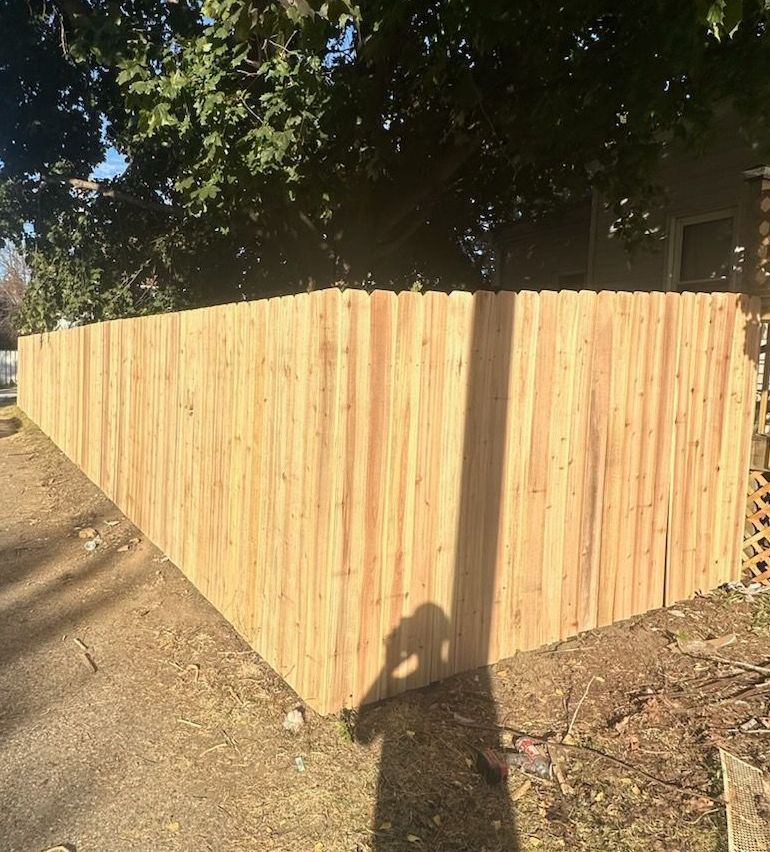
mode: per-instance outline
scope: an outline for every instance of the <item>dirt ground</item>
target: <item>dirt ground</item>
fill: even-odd
[[[736,641],[718,652],[722,657],[760,665],[770,657],[770,596],[721,591],[465,675],[346,716],[321,718],[309,711],[299,733],[285,731],[281,722],[300,701],[148,540],[15,408],[4,407],[0,419],[19,418],[18,428],[0,423],[0,727],[0,851],[40,852],[58,844],[76,852],[135,850],[366,852],[377,850],[647,850],[726,850],[725,816],[721,803],[664,787],[584,749],[561,750],[569,790],[513,772],[505,785],[488,786],[474,767],[478,748],[510,744],[512,734],[492,729],[499,724],[540,736],[562,737],[575,717],[569,742],[611,754],[662,779],[718,797],[721,792],[718,743],[768,769],[770,736],[758,732],[768,714],[767,676],[681,652],[674,641],[736,633]],[[90,553],[79,530],[95,528],[102,542]],[[753,718],[760,720],[751,733],[739,727]]]

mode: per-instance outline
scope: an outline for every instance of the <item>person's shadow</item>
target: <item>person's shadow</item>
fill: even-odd
[[[473,302],[473,320],[467,355],[467,393],[463,408],[464,436],[450,614],[434,603],[422,603],[387,636],[385,666],[363,701],[355,732],[359,742],[382,736],[382,751],[373,826],[373,850],[424,849],[471,852],[514,852],[518,847],[508,785],[488,786],[474,767],[479,748],[499,746],[497,711],[487,669],[482,668],[495,653],[492,639],[495,608],[501,605],[498,577],[499,551],[503,546],[501,512],[505,490],[505,458],[510,394],[518,392],[510,373],[515,304],[513,294],[477,293]],[[381,695],[396,695],[421,684],[439,680],[456,671],[466,671],[438,686],[417,690],[370,707],[367,702]],[[458,714],[475,727],[459,727],[452,714]]]
[[[485,668],[453,679],[439,687],[429,687],[375,704],[368,703],[383,684],[374,684],[371,694],[365,697],[354,729],[357,742],[366,743],[381,737],[382,745],[372,827],[372,850],[430,849],[451,852],[514,852],[518,847],[508,788],[504,783],[494,787],[487,785],[474,766],[479,747],[500,745],[493,729],[498,717]],[[387,638],[387,659],[383,672],[388,693],[401,693],[431,659],[448,663],[450,650],[450,621],[441,609],[433,604],[423,604],[410,618],[405,618]],[[479,729],[468,729],[446,722],[453,712],[467,715]]]

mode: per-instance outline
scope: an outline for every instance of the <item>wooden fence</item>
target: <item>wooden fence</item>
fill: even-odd
[[[685,597],[736,576],[740,566],[758,343],[757,301],[731,294],[524,293],[406,293],[329,291],[94,325],[24,338],[20,341],[20,406],[170,558],[305,700],[322,712],[384,696]]]

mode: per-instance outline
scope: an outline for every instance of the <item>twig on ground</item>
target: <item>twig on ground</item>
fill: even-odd
[[[609,761],[627,770],[638,774],[651,782],[676,792],[708,800],[720,805],[724,805],[724,799],[720,797],[714,797],[701,790],[667,781],[649,773],[643,769],[593,747],[561,743],[553,743],[553,745],[570,750],[577,750],[587,752]],[[533,737],[534,741],[538,741],[538,737]],[[551,744],[549,741],[545,740],[546,743]]]
[[[770,677],[770,668],[764,667],[727,658],[717,655],[712,655],[712,658],[720,662],[742,668],[748,671],[756,672]]]
[[[232,686],[228,686],[227,690],[230,695],[240,706],[244,706],[244,701],[240,694],[235,691]]]
[[[664,688],[654,692],[638,694],[633,696],[636,700],[648,700],[654,697],[678,698],[696,693],[701,693],[719,690],[730,684],[728,682],[745,676],[750,673],[742,671],[711,678],[702,678],[696,681],[692,681],[684,688],[676,690],[667,690]]]
[[[553,775],[558,785],[563,796],[568,797],[574,795],[574,789],[567,780],[563,770],[559,756],[555,754],[552,747],[546,746],[552,767]],[[558,742],[562,744],[564,740],[571,736],[572,731],[582,705],[585,700],[594,681],[597,676],[592,676],[575,708],[575,709],[564,735]]]
[[[83,656],[94,673],[98,672],[98,667],[89,650],[87,645],[81,640],[79,638],[73,637],[74,642],[81,650]]]
[[[766,691],[770,688],[770,680],[766,681],[756,682],[741,690],[721,700],[723,701],[732,700],[744,699]]]
[[[564,737],[565,738],[570,736],[581,707],[586,698],[591,687],[597,676],[592,676],[587,685],[582,696],[578,702]]]
[[[537,737],[519,729],[503,725],[484,725],[463,722],[453,719],[455,723],[478,730],[496,731],[505,730],[521,736],[529,736],[534,742],[549,746],[593,754],[597,757],[602,758],[632,772],[637,773],[651,782],[676,792],[714,802],[715,804],[724,805],[724,799],[720,797],[715,797],[698,789],[676,784],[657,777],[643,769],[593,747],[560,742],[552,739]]]
[[[240,756],[240,750],[238,746],[237,741],[224,729],[220,729],[228,745],[236,751]]]
[[[547,746],[548,755],[551,761],[553,775],[560,789],[562,796],[567,797],[573,796],[575,792],[573,787],[568,782],[562,768],[560,759],[554,752],[555,747]]]
[[[716,654],[707,652],[701,653],[696,653],[692,651],[685,651],[680,648],[681,653],[692,658],[700,660],[711,660],[743,669],[750,672],[754,672],[768,676],[770,676],[770,668],[732,659]]]
[[[184,670],[182,666],[171,660],[162,658],[151,658],[155,661],[161,663],[170,665],[177,669],[178,671],[183,672]]]
[[[598,645],[586,645],[582,646],[576,646],[564,648],[559,647],[554,649],[553,653],[570,653],[582,651],[587,651],[592,650],[598,647]]]

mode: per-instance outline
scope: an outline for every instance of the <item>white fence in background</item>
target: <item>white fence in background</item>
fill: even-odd
[[[18,352],[15,350],[0,350],[0,387],[15,385],[17,381],[17,372]]]

